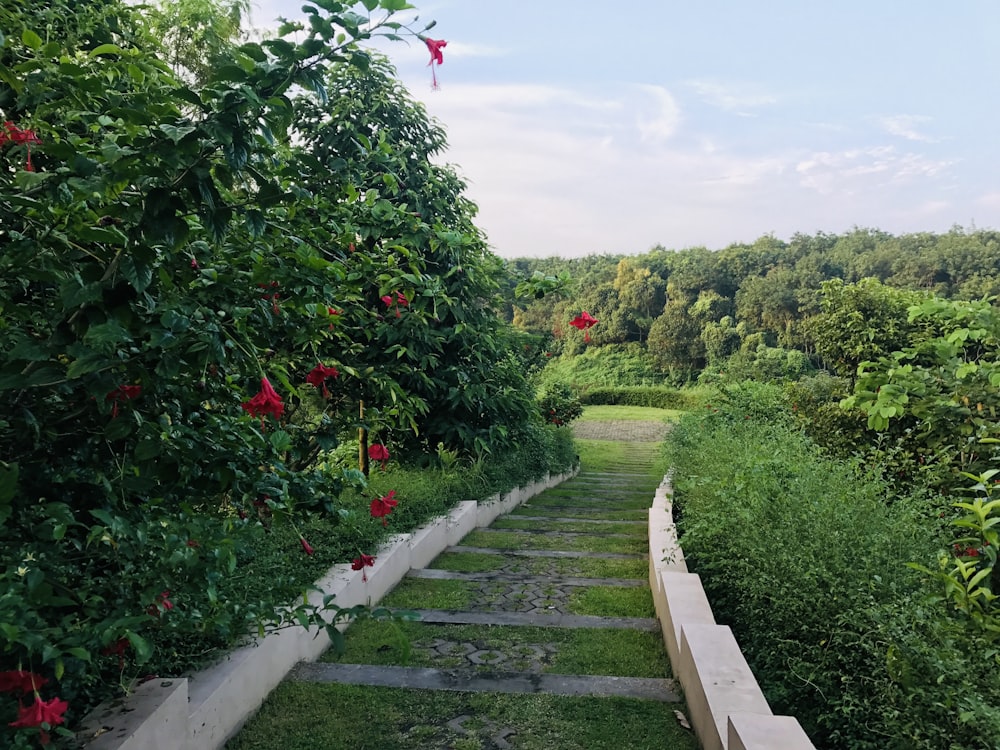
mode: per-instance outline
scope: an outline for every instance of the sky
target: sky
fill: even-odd
[[[556,0],[416,0],[417,29],[437,21],[429,36],[448,41],[433,91],[428,51],[420,41],[383,45],[407,88],[445,128],[450,146],[441,160],[455,166],[480,210],[477,220],[495,253],[505,258],[644,253],[657,245],[676,250],[699,246],[717,249],[771,235],[785,241],[795,234],[840,233],[859,227],[899,233],[997,228],[1000,223],[1000,4],[994,0],[685,0],[632,0],[626,3]],[[266,28],[276,16],[298,17],[303,0],[252,0],[252,25]]]

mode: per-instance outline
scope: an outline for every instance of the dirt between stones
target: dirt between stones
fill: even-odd
[[[635,442],[659,442],[663,440],[671,428],[671,424],[652,421],[630,420],[611,420],[607,421],[578,421],[572,425],[574,436],[578,439]]]

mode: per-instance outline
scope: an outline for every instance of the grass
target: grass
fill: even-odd
[[[649,407],[631,406],[586,405],[579,421],[615,421],[626,420],[649,421],[676,421],[684,412],[680,410]]]
[[[562,506],[590,508],[592,505],[595,509],[607,511],[623,509],[627,510],[648,509],[652,503],[654,490],[650,488],[648,492],[614,496],[595,496],[581,497],[581,493],[577,492],[572,495],[565,495],[553,493],[547,493],[543,496],[539,496],[531,500],[531,507]]]
[[[624,470],[630,472],[637,471],[635,458],[639,455],[643,456],[639,471],[652,477],[662,477],[666,469],[660,459],[658,444],[652,443],[647,447],[638,448],[636,444],[605,440],[586,440],[578,439],[574,441],[581,463],[581,471],[597,473],[617,473]],[[650,460],[646,461],[646,453]],[[649,461],[653,461],[652,468]]]
[[[400,582],[382,601],[382,605],[390,608],[411,609],[467,610],[477,599],[481,601],[491,595],[480,594],[478,582],[406,578]],[[653,617],[654,613],[651,593],[648,589],[610,586],[589,586],[585,587],[572,587],[567,610],[569,614],[611,617]],[[497,586],[498,592],[507,590],[502,584]]]
[[[443,553],[429,566],[438,569],[471,573],[493,571],[515,565],[519,571],[527,575],[550,575],[600,578],[634,578],[645,579],[648,575],[648,566],[646,560],[581,558],[568,559],[540,558],[530,558],[526,557],[514,559],[505,556],[476,553]]]
[[[496,520],[490,528],[497,529],[528,530],[538,530],[602,534],[622,534],[634,536],[647,536],[647,530],[643,525],[627,523],[606,523],[596,524],[585,521],[552,521],[520,520],[516,518],[505,517]]]
[[[328,662],[380,665],[401,665],[443,669],[472,668],[463,655],[444,656],[430,651],[429,645],[436,640],[472,644],[478,649],[497,651],[510,655],[522,654],[522,659],[512,658],[498,666],[481,665],[476,671],[529,671],[527,663],[536,652],[528,646],[541,645],[549,652],[541,671],[554,674],[605,675],[655,678],[671,676],[661,637],[657,633],[604,629],[574,629],[500,626],[436,625],[414,622],[394,623],[369,620],[353,626],[347,632],[347,651],[342,655],[329,650],[322,660]]]
[[[489,738],[505,727],[517,732],[508,739],[520,750],[683,750],[695,750],[697,745],[692,735],[678,726],[671,704],[620,698],[577,698],[536,695],[477,694],[289,682],[279,686],[243,733],[227,744],[228,750],[313,750],[411,750],[415,748],[445,747],[457,750],[479,750],[495,746]],[[466,732],[457,732],[447,726],[447,722],[462,716],[476,717],[464,724]]]
[[[580,587],[573,591],[569,598],[569,609],[576,615],[595,615],[607,617],[655,617],[655,612],[651,592],[644,588],[629,588],[605,586]]]
[[[626,509],[583,509],[576,507],[570,512],[555,508],[543,506],[534,506],[530,501],[511,512],[508,517],[514,518],[520,515],[533,516],[541,516],[564,517],[571,516],[580,519],[635,521],[645,521],[649,515],[646,508]]]
[[[605,552],[631,554],[642,554],[648,550],[648,543],[645,536],[625,538],[595,534],[590,534],[583,536],[554,536],[538,534],[496,531],[474,531],[463,538],[461,544],[465,546],[499,549],[522,550],[558,550],[584,552]]]

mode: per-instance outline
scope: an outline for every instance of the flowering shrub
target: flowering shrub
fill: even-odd
[[[533,415],[523,376],[509,360],[504,330],[492,311],[500,265],[471,221],[474,210],[454,173],[429,161],[444,135],[408,102],[385,68],[355,45],[372,35],[412,33],[394,18],[405,2],[367,0],[357,7],[327,0],[311,7],[313,25],[285,24],[279,37],[234,47],[205,83],[185,83],[165,66],[140,12],[125,4],[27,0],[0,8],[0,155],[8,166],[0,170],[0,410],[0,670],[32,670],[48,681],[22,717],[17,700],[0,704],[0,746],[78,719],[92,703],[127,685],[153,663],[172,670],[171,655],[186,648],[210,653],[266,629],[321,621],[323,608],[241,600],[231,585],[260,535],[305,527],[312,513],[337,516],[343,490],[364,487],[361,472],[321,465],[364,401],[404,453],[420,453],[425,438],[480,455],[506,444]],[[288,552],[311,560],[324,554],[322,538],[294,533]],[[390,491],[371,515],[386,524],[397,503]],[[342,125],[368,130],[345,133],[350,149],[323,140]],[[417,151],[403,137],[421,128],[428,134]],[[393,186],[391,175],[411,172],[424,178]],[[353,106],[365,113],[365,123],[343,111]],[[355,616],[328,603],[326,615]]]

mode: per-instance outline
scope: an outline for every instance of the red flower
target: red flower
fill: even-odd
[[[365,566],[374,567],[375,556],[367,555],[362,553],[360,556],[352,560],[352,569],[356,571],[359,570],[363,570]],[[362,580],[367,583],[367,577],[366,572],[363,572]]]
[[[389,461],[390,454],[384,445],[380,444],[372,444],[368,450],[368,455],[370,460],[381,462],[383,471],[385,470],[388,459]]]
[[[37,695],[35,701],[30,707],[20,706],[17,719],[8,725],[15,728],[26,728],[37,727],[43,724],[51,726],[63,723],[63,715],[69,705],[57,697],[47,702],[41,700]],[[48,741],[46,735],[44,743]]]
[[[16,692],[29,693],[37,690],[49,681],[45,678],[30,671],[15,670],[17,671],[10,671],[0,672],[0,692]]]
[[[361,553],[360,556],[352,560],[352,570],[361,570],[367,566],[373,568],[376,557],[371,555]]]
[[[397,505],[398,501],[394,499],[395,491],[391,490],[388,495],[375,499],[371,502],[370,509],[371,518],[383,518],[383,526],[387,526],[387,521],[386,517],[392,512],[393,508]]]
[[[314,549],[312,547],[305,538],[300,536],[300,542],[304,552],[310,556],[314,553]]]
[[[192,257],[190,262],[190,266],[191,268],[196,270],[200,268],[200,266],[196,258]]]
[[[31,172],[35,171],[31,159],[31,144],[41,144],[42,142],[33,130],[23,129],[18,128],[13,122],[7,121],[4,125],[6,133],[0,130],[0,145],[7,143],[12,143],[16,145],[23,145],[27,146],[27,157],[25,165],[25,170]]]
[[[196,548],[200,547],[200,543],[196,540],[189,540],[186,542],[186,546],[192,548]]]
[[[342,310],[339,310],[332,307],[328,307],[328,316],[338,316],[342,314]],[[333,330],[334,326],[332,322],[329,325],[329,330]]]
[[[395,306],[395,317],[400,317],[399,305],[408,306],[408,300],[402,293],[397,291],[392,294],[383,295],[380,299],[389,308]]]
[[[272,293],[262,295],[263,300],[272,300],[272,309],[275,314],[280,314],[280,309],[278,302],[280,295],[277,291],[272,291]],[[269,287],[274,290],[280,285],[278,281],[272,281],[268,284],[260,283],[256,284],[259,288],[266,289]]]
[[[599,321],[591,316],[587,311],[582,311],[580,315],[570,321],[570,325],[571,325],[585,332],[585,341],[590,342],[589,329]]]
[[[276,420],[280,418],[284,410],[284,406],[279,395],[275,391],[265,376],[261,381],[261,390],[251,399],[241,404],[242,408],[252,416],[261,418],[261,425],[264,426],[264,417],[270,413]]]
[[[425,43],[431,56],[430,61],[428,64],[432,69],[432,85],[434,89],[439,89],[435,71],[435,65],[443,64],[443,54],[442,49],[447,46],[447,41],[443,40],[436,40],[428,38],[424,38]]]
[[[325,385],[325,380],[330,377],[337,378],[339,374],[338,370],[334,367],[327,367],[320,363],[310,371],[306,377],[306,382],[315,387],[322,387],[323,397],[329,397],[329,392]]]
[[[174,604],[169,600],[170,590],[165,590],[156,596],[157,601],[149,605],[146,609],[147,614],[154,617],[159,617],[161,613],[174,609]]]
[[[101,650],[101,655],[118,655],[119,669],[124,669],[124,652],[130,647],[130,643],[127,638],[122,638]]]
[[[137,385],[121,385],[106,394],[105,401],[113,403],[111,414],[113,418],[117,417],[119,412],[119,403],[131,400],[138,397],[141,393],[141,386]]]

